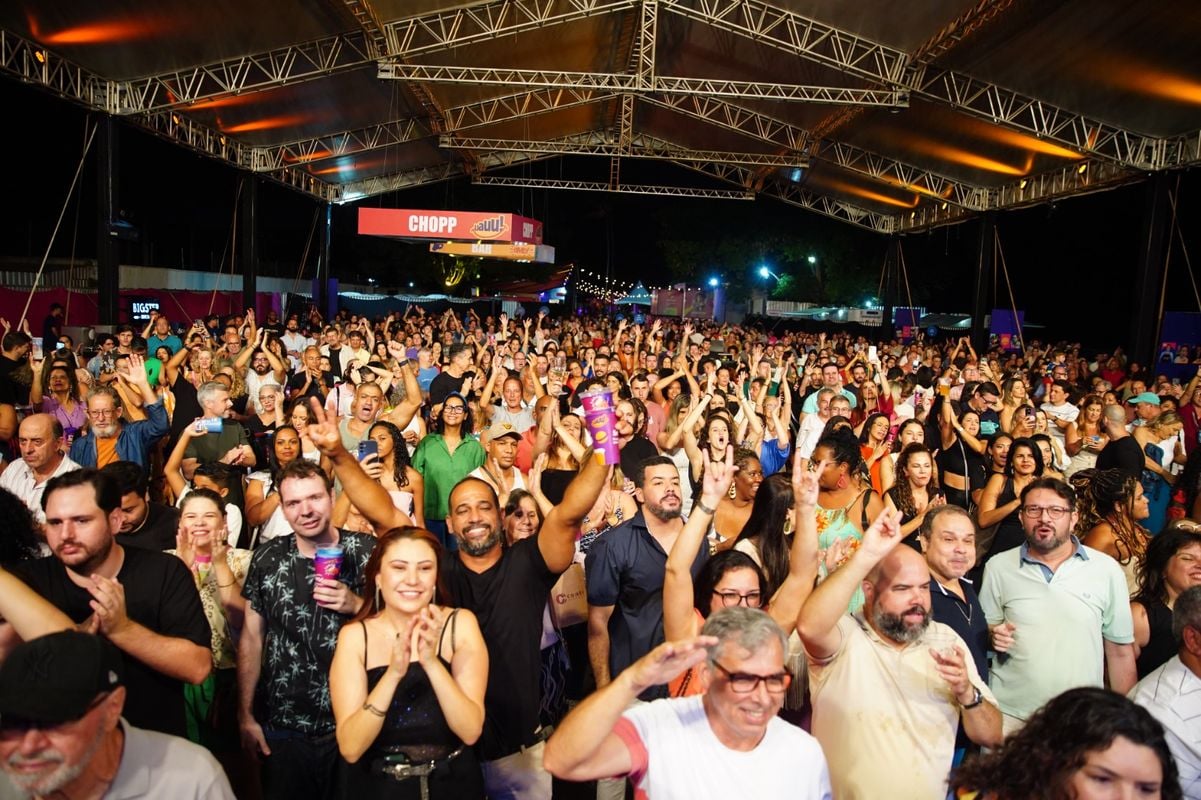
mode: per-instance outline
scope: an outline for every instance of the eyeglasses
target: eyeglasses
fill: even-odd
[[[1040,519],[1045,511],[1052,521],[1058,521],[1073,510],[1069,507],[1055,506],[1024,506],[1019,510],[1023,516],[1029,519]]]
[[[444,406],[444,413],[463,413],[465,410],[465,406]]]
[[[754,608],[759,608],[761,601],[761,593],[756,591],[743,594],[733,591],[722,592],[714,589],[713,594],[719,598],[723,607],[729,607],[743,605]]]
[[[714,660],[713,665],[725,675],[732,691],[739,694],[747,694],[756,690],[762,681],[769,692],[778,693],[785,691],[790,685],[793,677],[787,670],[777,674],[766,676],[732,672]]]
[[[117,409],[113,408],[114,409],[102,409],[88,410],[88,415],[94,418],[102,418],[116,415],[119,413]]]

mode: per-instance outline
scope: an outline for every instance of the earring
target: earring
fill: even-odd
[[[382,591],[380,587],[377,582],[375,589],[375,607],[376,611],[382,610],[383,606]]]
[[[730,499],[736,499],[736,486],[733,484],[731,484],[728,494]]]

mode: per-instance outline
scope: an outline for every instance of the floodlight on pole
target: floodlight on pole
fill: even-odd
[[[817,262],[817,257],[811,254],[807,258],[807,262],[811,265],[815,265]]]
[[[719,285],[719,279],[716,277],[710,277],[708,281],[708,285],[712,288],[717,288]]]
[[[760,277],[765,279],[771,277],[779,281],[780,277],[765,265],[761,265],[758,270]]]

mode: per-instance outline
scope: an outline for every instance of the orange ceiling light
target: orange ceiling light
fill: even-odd
[[[261,95],[256,97],[256,93],[248,93],[239,95],[228,95],[194,102],[186,105],[189,110],[204,110],[216,108],[232,107],[249,104],[261,99]],[[176,98],[172,92],[171,98],[173,102]]]
[[[1016,147],[1026,151],[1061,158],[1076,160],[1084,158],[1083,154],[1063,146],[1033,136],[1008,129],[994,126],[987,126],[980,132],[983,137],[991,141]]]
[[[1107,76],[1112,84],[1147,95],[1182,103],[1201,104],[1201,82],[1195,78],[1171,73],[1157,68],[1131,63],[1122,68],[1109,70]]]
[[[268,117],[222,128],[225,133],[236,134],[267,130],[303,124],[312,120],[312,116],[304,114],[293,114],[289,115],[279,115],[272,117]]]
[[[382,166],[386,163],[386,158],[375,158],[377,159],[358,160],[354,160],[349,163],[341,164],[323,168],[318,170],[309,170],[312,175],[325,175],[355,171],[367,169]]]
[[[315,151],[311,153],[298,155],[285,155],[284,161],[290,163],[306,163],[312,161],[320,160],[334,155],[332,151],[324,148],[323,150]]]
[[[983,156],[964,149],[953,147],[934,140],[910,135],[897,138],[902,140],[903,145],[925,155],[960,165],[1006,175],[1021,176],[1029,169]]]
[[[30,15],[27,19],[32,37],[45,45],[78,45],[122,43],[156,36],[174,27],[168,18],[145,16],[140,16],[136,19],[101,21],[50,32],[43,31],[35,18]]]
[[[823,178],[820,183],[830,188],[864,199],[901,208],[916,208],[920,199],[916,193],[909,202],[859,186],[837,178]]]

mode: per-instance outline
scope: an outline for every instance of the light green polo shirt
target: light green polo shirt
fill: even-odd
[[[1123,645],[1134,641],[1127,583],[1121,567],[1108,555],[1084,546],[1073,536],[1076,552],[1053,573],[1047,566],[1031,558],[1026,545],[997,554],[987,562],[979,598],[989,626],[1009,622],[1015,626],[1014,644],[1007,653],[998,655],[990,674],[990,684],[1003,713],[1025,720],[1046,701],[1069,689],[1087,686],[1104,687],[1104,640]]]

